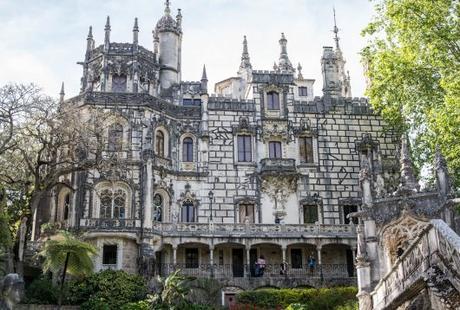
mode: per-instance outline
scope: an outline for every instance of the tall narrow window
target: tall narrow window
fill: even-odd
[[[300,249],[291,249],[291,264],[292,268],[298,269],[302,268],[302,250]]]
[[[115,92],[126,92],[127,78],[125,75],[113,75],[112,80],[112,91]]]
[[[112,124],[109,128],[108,135],[108,141],[109,151],[121,151],[122,149],[123,131],[123,127],[121,124],[115,123],[116,124]]]
[[[100,193],[100,218],[111,218],[112,216],[112,195],[111,191],[107,190],[105,190]]]
[[[251,162],[252,160],[252,151],[251,136],[247,135],[240,135],[237,137],[238,151],[237,149],[238,155],[238,161],[241,162]]]
[[[344,223],[349,225],[351,220],[354,224],[358,224],[358,218],[354,217],[350,219],[349,217],[348,219],[348,215],[351,213],[357,212],[357,206],[355,205],[343,205]]]
[[[64,220],[68,220],[69,215],[70,203],[70,194],[67,194],[65,197],[64,202],[63,219]]]
[[[186,202],[182,205],[181,212],[181,218],[182,222],[195,222],[195,207],[192,202]]]
[[[254,205],[252,204],[240,204],[239,207],[239,217],[240,223],[253,223],[255,222],[254,209]]]
[[[155,220],[153,221],[161,222],[163,217],[163,199],[161,195],[159,194],[155,194],[153,201],[152,219]]]
[[[182,154],[183,156],[182,160],[185,162],[192,162],[193,160],[193,139],[189,137],[187,137],[183,139],[183,147]]]
[[[304,218],[304,222],[305,224],[310,223],[314,223],[318,221],[318,206],[316,205],[304,205],[303,208]]]
[[[278,158],[282,158],[281,143],[282,142],[276,141],[270,141],[269,144],[269,158],[274,159]]]
[[[300,161],[304,163],[312,163],[314,162],[313,155],[313,149],[312,138],[310,137],[300,137],[299,140],[300,157]]]
[[[116,265],[117,263],[117,245],[104,245],[103,248],[103,255],[102,264],[105,265]]]
[[[198,249],[196,248],[186,248],[185,251],[185,267],[188,268],[198,268],[199,264],[199,258]]]
[[[278,110],[280,109],[279,98],[279,94],[276,92],[268,92],[267,95],[267,109],[270,110]]]
[[[299,87],[298,90],[299,96],[307,96],[308,94],[308,88],[306,87]]]
[[[161,157],[165,157],[164,142],[165,141],[164,134],[161,130],[158,130],[156,133],[156,154]]]
[[[125,213],[126,197],[126,193],[122,190],[120,189],[114,192],[113,203],[113,218],[120,219],[126,218],[125,217]]]

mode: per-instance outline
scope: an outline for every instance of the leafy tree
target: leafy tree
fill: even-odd
[[[158,289],[155,294],[150,296],[149,301],[152,305],[152,309],[184,309],[183,307],[186,303],[186,298],[190,291],[189,282],[195,279],[182,275],[179,270],[176,270],[165,278],[158,277],[157,280],[158,285]]]
[[[398,131],[409,131],[415,139],[414,154],[419,166],[431,161],[437,144],[448,160],[458,188],[460,184],[460,69],[460,20],[460,2],[456,0],[376,0],[377,17],[364,29],[363,34],[369,38],[368,46],[361,50],[368,80],[367,94],[373,107],[382,114],[389,124]]]
[[[46,241],[43,250],[38,254],[44,258],[43,269],[44,272],[50,271],[57,274],[58,272],[62,271],[61,285],[61,292],[59,296],[59,305],[61,305],[63,288],[67,272],[74,276],[83,276],[92,272],[93,266],[92,256],[97,255],[97,250],[93,245],[79,240],[74,236],[68,232],[61,232],[60,234],[56,235],[51,239]]]

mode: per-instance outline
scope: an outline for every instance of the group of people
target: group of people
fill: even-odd
[[[267,262],[262,254],[256,261],[255,264],[255,268],[254,273],[255,277],[262,277],[264,274]],[[315,270],[316,266],[316,259],[311,254],[308,258],[307,262],[308,264],[308,268],[311,274],[313,274]],[[287,264],[288,263],[284,262],[280,264],[280,274],[282,275],[286,275],[287,273]]]

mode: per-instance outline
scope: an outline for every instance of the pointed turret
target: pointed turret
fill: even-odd
[[[336,44],[336,49],[339,50],[340,50],[339,42],[340,38],[338,36],[339,28],[337,26],[336,20],[336,16],[335,7],[333,8],[334,22],[334,26],[333,30],[334,34],[334,40]]]
[[[86,57],[85,55],[86,60],[88,60],[90,56],[91,51],[94,49],[94,45],[95,43],[93,37],[92,30],[92,26],[89,26],[88,37],[87,35],[87,40]]]
[[[246,35],[244,35],[243,44],[243,49],[241,58],[240,71],[247,69],[252,69],[252,64],[251,66],[250,58],[248,50],[248,44]]]
[[[105,34],[104,45],[105,49],[108,50],[110,42],[110,35],[111,29],[110,22],[110,18],[111,17],[107,16],[106,24],[104,30],[105,30]]]
[[[279,62],[278,66],[280,71],[283,71],[294,72],[295,70],[292,65],[289,59],[287,51],[287,40],[284,34],[285,33],[281,33],[281,38],[279,41],[281,51],[280,54]]]
[[[201,89],[202,93],[207,93],[207,86],[208,80],[207,76],[206,69],[205,65],[203,65],[203,70],[201,80]]]
[[[413,192],[417,192],[419,189],[419,185],[415,177],[413,167],[412,161],[410,155],[410,147],[407,136],[408,135],[404,134],[401,139],[401,143],[400,166],[401,164],[400,172],[401,174],[400,179],[400,183],[399,188],[397,192],[408,193]]]
[[[136,17],[134,22],[133,31],[133,44],[136,45],[138,44],[138,37],[139,31],[138,22],[138,18]]]
[[[181,9],[178,9],[178,14],[177,12],[176,19],[177,27],[180,31],[182,28],[181,29],[182,23],[182,18]]]
[[[302,73],[302,67],[300,63],[298,63],[297,70],[297,79],[302,80],[304,79]]]
[[[166,0],[165,5],[165,9],[164,11],[165,15],[170,15],[171,10],[170,9],[170,1],[168,0]]]
[[[446,196],[450,193],[450,181],[448,171],[447,162],[440,150],[439,146],[436,146],[436,149],[434,162],[434,166],[436,174],[437,188],[441,195]]]
[[[60,94],[60,98],[59,102],[62,103],[64,102],[65,95],[64,86],[64,82],[62,82],[61,87]]]

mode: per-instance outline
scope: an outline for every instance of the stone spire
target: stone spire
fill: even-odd
[[[181,29],[182,23],[182,18],[181,9],[178,9],[178,12],[176,16],[176,21],[177,27],[180,31],[182,28]]]
[[[62,82],[61,87],[60,94],[60,98],[59,102],[62,103],[64,102],[65,95],[64,86],[64,82]]]
[[[165,9],[164,11],[165,15],[170,15],[171,12],[170,7],[170,1],[168,0],[166,0],[165,5]]]
[[[285,37],[284,33],[281,33],[281,38],[279,41],[281,51],[280,54],[279,62],[278,66],[280,71],[285,71],[294,72],[295,70],[292,65],[289,59],[287,51],[287,40]]]
[[[250,58],[248,50],[248,44],[247,40],[246,35],[244,35],[243,44],[243,50],[241,58],[240,70],[248,69],[252,69],[252,64],[251,66]]]
[[[88,60],[90,56],[90,52],[94,49],[94,41],[92,31],[92,26],[89,26],[89,30],[87,38],[86,58]]]
[[[302,80],[304,79],[302,73],[302,67],[300,63],[299,62],[297,68],[298,76],[297,74],[297,79]]]
[[[339,28],[337,27],[336,18],[335,7],[333,8],[334,22],[334,26],[333,30],[334,34],[334,38],[336,45],[336,49],[339,50],[340,50],[339,42],[340,38],[338,36]]]
[[[206,69],[205,65],[203,65],[203,70],[201,80],[201,89],[202,93],[207,93],[207,84],[208,80],[207,76]]]
[[[444,196],[447,196],[450,192],[450,185],[451,185],[449,177],[447,164],[446,160],[440,150],[439,146],[436,146],[436,149],[434,161],[434,166],[436,174],[437,187],[439,192]]]
[[[111,29],[110,22],[110,18],[111,17],[107,16],[106,24],[104,29],[105,31],[104,47],[108,50],[110,42],[110,35]]]
[[[400,166],[401,164],[400,172],[401,174],[400,179],[400,183],[399,188],[397,192],[417,192],[419,189],[419,185],[414,175],[412,160],[411,161],[408,138],[406,134],[404,134],[401,139],[401,143]]]
[[[138,18],[136,17],[134,22],[133,31],[133,44],[137,45],[138,43],[138,37],[139,31],[138,22]]]

